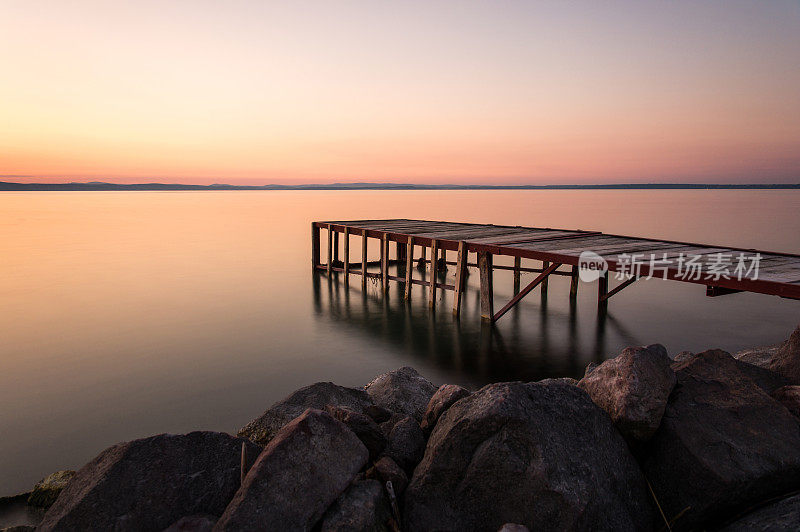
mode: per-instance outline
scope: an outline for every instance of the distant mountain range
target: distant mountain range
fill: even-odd
[[[276,184],[262,185],[235,185],[223,184],[201,185],[157,183],[123,184],[101,182],[71,183],[17,183],[0,181],[0,191],[154,191],[177,190],[571,190],[670,189],[800,189],[800,183],[790,184],[689,184],[665,183],[564,185],[476,185],[377,183],[348,183],[285,185]]]

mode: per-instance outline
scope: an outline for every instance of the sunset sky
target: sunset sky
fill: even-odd
[[[367,181],[429,183],[540,184],[652,182],[800,183],[800,2],[792,0],[751,1],[422,2],[346,1],[66,1],[2,0],[0,8],[0,181],[81,181],[263,184]]]

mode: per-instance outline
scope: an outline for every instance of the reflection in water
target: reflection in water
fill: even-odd
[[[552,289],[546,294],[527,296],[539,300],[536,318],[516,307],[494,326],[480,319],[480,295],[477,287],[468,283],[460,319],[451,316],[451,292],[441,290],[437,295],[437,308],[433,312],[427,307],[428,287],[415,286],[411,302],[403,300],[403,283],[391,281],[389,296],[383,297],[376,279],[370,279],[366,291],[362,290],[360,282],[343,283],[343,273],[319,271],[313,275],[314,308],[318,319],[332,321],[352,334],[359,334],[371,341],[378,341],[408,354],[411,365],[418,361],[461,376],[464,382],[474,385],[501,380],[538,380],[542,378],[567,376],[580,377],[588,360],[600,361],[608,357],[607,330],[609,326],[630,344],[638,343],[636,337],[628,331],[607,311],[590,305],[585,314],[596,313],[595,327],[579,329],[578,302],[567,298],[566,312],[559,306],[549,304],[549,298],[559,296]]]

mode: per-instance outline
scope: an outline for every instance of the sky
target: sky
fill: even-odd
[[[1,0],[0,5],[0,180],[23,182],[99,181],[239,184],[360,182],[523,184],[700,182],[707,183],[800,183],[800,4],[797,0],[743,1],[421,1],[145,1],[73,1]]]

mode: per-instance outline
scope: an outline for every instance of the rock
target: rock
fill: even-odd
[[[584,377],[587,376],[593,372],[599,365],[599,364],[595,362],[591,362],[586,366],[585,370]]]
[[[676,367],[677,383],[669,400],[659,429],[645,448],[642,466],[668,519],[678,518],[673,529],[697,528],[706,523],[714,523],[750,504],[800,487],[800,422],[770,397],[739,369],[740,364],[724,351],[712,350],[698,354]]]
[[[578,386],[579,381],[573,378],[569,377],[561,377],[557,378],[549,378],[543,379],[537,382],[544,384],[553,383],[561,383],[573,386]]]
[[[424,434],[420,426],[415,419],[409,416],[406,416],[393,426],[389,434],[385,454],[392,459],[402,468],[410,473],[422,458],[425,450],[426,441]]]
[[[772,393],[771,397],[780,403],[796,417],[800,417],[800,386],[794,385],[786,386],[779,388]]]
[[[279,531],[308,530],[320,519],[327,509],[345,490],[367,461],[368,451],[355,434],[324,411],[310,409],[281,429],[263,451],[249,472],[240,488],[216,524],[214,531],[253,530],[275,530]]]
[[[768,369],[773,356],[775,355],[782,345],[782,343],[774,345],[761,347],[740,351],[733,355],[736,359],[764,368]]]
[[[261,449],[247,440],[216,432],[193,432],[185,435],[164,434],[115,445],[104,451],[78,471],[47,512],[38,530],[110,530],[123,531],[146,530],[163,530],[183,516],[201,514],[220,515],[239,487],[241,450],[243,442],[248,448],[248,454],[255,457]]]
[[[258,418],[250,422],[238,432],[238,436],[247,438],[261,445],[266,445],[282,427],[300,415],[308,408],[323,410],[329,405],[346,407],[357,412],[362,413],[373,404],[370,398],[363,390],[339,386],[330,382],[321,382],[299,389],[284,399],[274,404]]]
[[[560,382],[544,383],[499,383],[489,385],[456,403],[442,415],[431,434],[423,459],[416,469],[405,495],[404,526],[411,530],[496,530],[507,523],[519,523],[533,530],[642,530],[651,528],[654,516],[645,481],[623,438],[614,427],[607,414],[594,404],[582,389]]]
[[[392,414],[390,411],[377,405],[370,405],[365,409],[364,413],[374,420],[377,423],[381,423],[389,420]]]
[[[370,460],[377,458],[386,446],[386,438],[377,423],[367,415],[358,413],[348,408],[328,405],[325,410],[333,417],[344,424],[352,431],[353,431],[369,451]]]
[[[674,363],[680,363],[685,361],[694,356],[694,353],[690,351],[683,351],[675,355],[675,356],[672,361]]]
[[[320,532],[346,531],[380,532],[389,530],[386,524],[391,515],[391,510],[380,483],[376,480],[366,480],[353,483],[336,501],[325,514],[322,520]]]
[[[441,414],[449,408],[454,403],[460,399],[471,394],[468,390],[460,386],[449,384],[445,384],[440,386],[431,398],[428,404],[422,419],[421,426],[423,432],[428,433],[432,430]]]
[[[366,385],[365,389],[374,403],[390,411],[412,416],[419,422],[420,421],[430,400],[437,388],[414,369],[410,367],[404,367],[381,375]]]
[[[387,456],[381,457],[367,473],[367,477],[376,479],[380,481],[383,487],[387,481],[391,481],[396,494],[399,498],[404,493],[408,483],[408,478],[406,474],[394,460]]]
[[[205,515],[196,515],[183,517],[162,532],[211,532],[216,522],[216,517]]]
[[[768,368],[786,378],[790,384],[800,385],[800,325],[792,333],[788,339],[778,348],[771,358]]]
[[[719,350],[712,350],[724,353],[734,359],[732,364],[728,359],[723,367],[734,367],[740,372],[744,374],[748,377],[760,388],[768,394],[770,394],[777,389],[790,383],[788,380],[779,374],[764,367],[752,364],[735,358],[723,351]],[[673,361],[672,365],[673,369],[681,366],[686,362],[693,359],[696,355],[690,352],[684,352],[688,353],[678,361],[678,357]]]
[[[675,375],[670,366],[671,360],[663,346],[655,344],[645,347],[629,347],[616,357],[605,361],[579,382],[578,386],[586,391],[594,402],[608,413],[617,428],[627,440],[645,441],[650,438],[659,426],[670,393],[676,381]]]
[[[741,532],[764,531],[777,532],[781,531],[796,532],[800,526],[800,494],[796,494],[760,508],[720,529],[720,532]]]
[[[497,532],[529,532],[528,527],[518,524],[511,523],[507,523],[502,526]]]
[[[48,508],[53,504],[61,492],[75,475],[75,471],[69,470],[63,470],[49,475],[37,483],[27,499],[27,505]]]
[[[15,526],[6,527],[1,529],[0,528],[0,532],[34,532],[36,529],[36,527],[31,525],[17,525]]]

